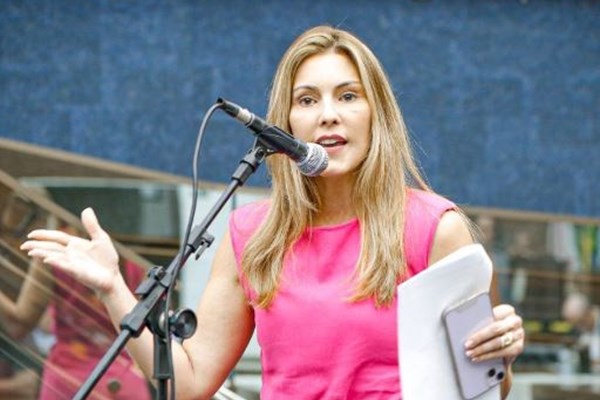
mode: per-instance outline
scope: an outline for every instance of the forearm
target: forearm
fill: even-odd
[[[9,298],[4,293],[0,292],[0,317],[4,322],[7,333],[12,337],[17,339],[23,337],[34,328],[37,321],[29,315],[31,310],[19,310],[18,304],[14,302]]]
[[[0,325],[5,333],[9,335],[11,338],[19,340],[27,334],[28,330],[20,324],[14,320],[15,310],[14,312],[15,305],[4,293],[0,292]]]
[[[504,380],[502,381],[501,386],[501,397],[502,399],[506,399],[509,393],[512,386],[512,381],[513,375],[512,368],[512,364],[508,364],[506,368],[506,375]]]
[[[0,292],[0,315],[9,321],[19,325],[19,329],[24,334],[30,332],[37,324],[46,309],[52,295],[52,290],[54,283],[54,277],[37,261],[32,263],[25,279],[20,289],[17,299],[13,300],[4,293]]]
[[[138,301],[120,276],[110,294],[105,294],[101,298],[107,309],[109,316],[117,330],[120,331],[120,323],[127,314],[132,311],[138,302]],[[148,329],[144,329],[139,337],[129,340],[126,349],[140,367],[147,378],[151,379],[153,374],[154,352],[154,348],[153,335]],[[194,387],[189,382],[193,382],[193,369],[184,349],[179,344],[172,341],[172,352],[174,371],[177,381],[177,398],[198,397],[199,393],[184,393],[189,390],[182,390],[188,387]],[[193,388],[198,390],[201,388]]]

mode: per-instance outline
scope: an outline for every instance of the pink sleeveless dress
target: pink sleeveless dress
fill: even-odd
[[[351,277],[358,259],[361,242],[359,221],[355,219],[339,225],[308,228],[286,255],[279,290],[269,309],[254,308],[255,325],[261,350],[262,380],[261,400],[334,399],[401,399],[398,360],[396,298],[390,307],[377,308],[371,299],[358,302],[346,301],[353,294]],[[438,221],[443,213],[456,207],[453,203],[435,194],[410,189],[408,200],[405,227],[405,247],[410,277],[428,267],[428,258]],[[239,264],[246,244],[268,212],[269,202],[258,202],[235,210],[230,219],[230,232],[235,255]],[[242,276],[239,276],[248,299],[252,300],[255,295]]]

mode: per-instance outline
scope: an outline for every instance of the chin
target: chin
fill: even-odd
[[[324,172],[319,175],[320,178],[325,178],[330,179],[347,177],[349,175],[354,173],[351,170],[343,169],[329,166]]]

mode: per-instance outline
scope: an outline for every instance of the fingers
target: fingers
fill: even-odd
[[[37,230],[30,233],[27,241],[22,244],[20,248],[30,256],[40,260],[44,263],[60,269],[98,293],[107,293],[114,287],[116,279],[119,275],[118,254],[108,235],[100,226],[92,209],[85,209],[82,214],[82,222],[91,239],[86,239],[56,230]]]
[[[73,236],[61,231],[47,230],[37,230],[32,232],[28,236],[29,240],[20,245],[20,249],[27,252],[28,256],[40,259],[47,264],[56,264],[62,267],[66,259],[65,254],[71,249],[78,251],[84,251],[89,247],[90,241]]]
[[[68,260],[64,253],[60,252],[45,252],[38,250],[32,250],[29,255],[33,257],[41,259],[45,264],[51,265],[57,267],[66,271],[71,271],[72,269]]]
[[[102,229],[94,212],[93,209],[88,207],[82,211],[81,215],[81,219],[84,226],[89,235],[92,240],[104,239],[107,235],[105,231]]]
[[[474,361],[482,361],[497,358],[504,358],[512,362],[523,350],[525,336],[525,332],[522,326],[522,318],[516,314],[512,306],[504,304],[494,307],[493,312],[495,321],[471,336],[465,345],[466,349],[466,355]]]
[[[50,241],[58,243],[64,246],[68,244],[72,236],[65,232],[57,230],[52,230],[38,229],[40,230],[35,230],[29,233],[27,236],[28,239],[32,239],[38,241]],[[22,244],[21,249],[26,250]]]
[[[515,339],[515,338],[512,331],[508,331],[500,337],[500,341],[501,343],[500,345],[502,349],[511,345]]]
[[[493,308],[492,313],[493,311],[494,318],[496,321],[501,320],[507,317],[512,315],[516,315],[514,307],[510,305],[506,304],[502,304]]]
[[[490,340],[495,337],[499,337],[507,332],[522,328],[522,318],[516,315],[513,307],[509,305],[501,305],[494,308],[493,311],[495,321],[477,332],[470,337],[466,344],[466,348],[472,348]]]
[[[45,240],[29,240],[23,243],[20,247],[21,250],[27,251],[27,255],[31,257],[37,258],[48,264],[54,264],[60,261],[60,265],[64,263],[64,256],[69,243],[72,243],[73,239],[63,237],[63,235],[54,235],[54,231],[49,231],[49,234],[45,233],[33,235],[33,236],[46,238],[51,237],[57,237],[57,241]]]
[[[32,246],[28,251],[28,256],[34,258],[41,260],[43,263],[57,267],[68,272],[73,272],[74,269],[69,259],[66,255],[64,246],[53,242],[42,242],[30,241],[26,243]]]
[[[27,252],[28,256],[40,259],[47,264],[49,257],[54,257],[60,253],[64,253],[66,248],[71,241],[72,237],[64,232],[47,230],[37,230],[32,232],[28,236],[29,240],[20,245],[20,249]]]
[[[73,236],[61,231],[45,230],[37,230],[31,232],[28,236],[29,240],[20,245],[20,249],[28,252],[28,255],[43,258],[48,252],[64,252],[67,248],[75,246],[83,249],[90,241]]]
[[[64,249],[66,245],[58,242],[52,241],[29,240],[23,243],[20,247],[20,249],[29,252],[37,250],[46,251],[59,251]]]
[[[521,328],[515,330],[509,331],[501,336],[493,338],[473,348],[466,351],[466,355],[474,362],[478,362],[496,358],[502,358],[513,359],[521,353],[523,349],[525,334],[523,329]]]

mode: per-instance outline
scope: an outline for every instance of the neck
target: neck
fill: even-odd
[[[345,222],[356,217],[355,205],[353,199],[353,182],[343,181],[345,180],[321,179],[317,183],[320,197],[322,202],[320,210],[315,214],[313,224],[316,225],[333,225]]]

